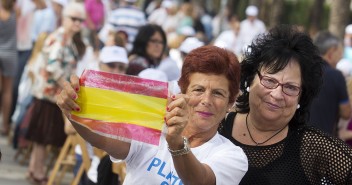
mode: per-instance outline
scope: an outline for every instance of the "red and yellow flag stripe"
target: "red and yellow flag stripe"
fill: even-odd
[[[158,81],[144,79],[132,76],[114,74],[88,70],[82,74],[80,81],[80,90],[76,102],[81,106],[81,111],[77,112],[73,111],[70,119],[88,128],[94,132],[111,138],[127,140],[131,139],[156,145],[158,145],[164,120],[164,115],[166,111],[167,95],[168,91],[167,83]]]

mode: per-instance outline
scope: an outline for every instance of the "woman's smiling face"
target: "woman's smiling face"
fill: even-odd
[[[298,105],[299,99],[300,94],[291,96],[283,92],[283,86],[279,85],[275,88],[271,89],[264,87],[260,81],[259,75],[256,75],[250,87],[249,98],[249,102],[251,113],[260,116],[262,120],[271,121],[277,120],[283,123],[288,123],[294,115]],[[262,68],[259,72],[262,76],[266,76],[274,79],[281,84],[287,84],[291,85],[295,87],[301,88],[301,73],[299,63],[293,60],[284,68],[284,69],[274,74],[269,74],[265,68]]]
[[[229,89],[229,82],[227,78],[223,75],[208,74],[200,73],[192,73],[189,78],[190,83],[187,89],[187,93],[190,97],[191,106],[190,109],[190,124],[198,129],[202,131],[208,131],[211,129],[217,129],[220,122],[225,116],[227,110],[233,105],[229,103],[229,98],[230,94]]]

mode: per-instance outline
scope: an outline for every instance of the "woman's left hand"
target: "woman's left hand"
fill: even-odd
[[[166,139],[168,142],[170,146],[172,142],[176,142],[178,145],[181,140],[182,143],[182,135],[181,135],[188,122],[189,118],[188,111],[188,103],[189,99],[188,95],[182,94],[176,94],[178,95],[173,95],[170,102],[167,107],[167,111],[165,117],[165,122],[168,128],[168,132],[166,136]]]

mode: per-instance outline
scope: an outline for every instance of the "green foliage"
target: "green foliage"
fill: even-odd
[[[286,24],[294,24],[301,25],[308,29],[310,28],[310,18],[312,10],[311,11],[314,2],[311,0],[297,0],[295,1],[291,0],[288,0],[284,1],[284,8],[283,6],[284,12],[281,21],[281,23]],[[322,17],[320,23],[321,29],[327,29],[328,25],[330,7],[325,3],[323,9],[324,10],[320,13]]]

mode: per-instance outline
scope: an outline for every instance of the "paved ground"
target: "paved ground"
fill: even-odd
[[[0,136],[0,148],[2,155],[2,159],[0,162],[0,185],[31,185],[31,183],[25,179],[25,176],[28,164],[22,165],[18,164],[20,163],[14,160],[14,158],[16,152],[8,143],[8,141],[6,137]],[[61,185],[69,185],[71,180],[72,180],[73,176],[72,174],[67,174],[64,178],[63,183],[62,181]]]
[[[25,174],[27,169],[27,165],[21,165],[13,159],[15,155],[16,151],[8,144],[8,141],[6,137],[0,136],[0,148],[2,155],[2,159],[0,162],[0,185],[27,185],[31,184],[25,179]]]

